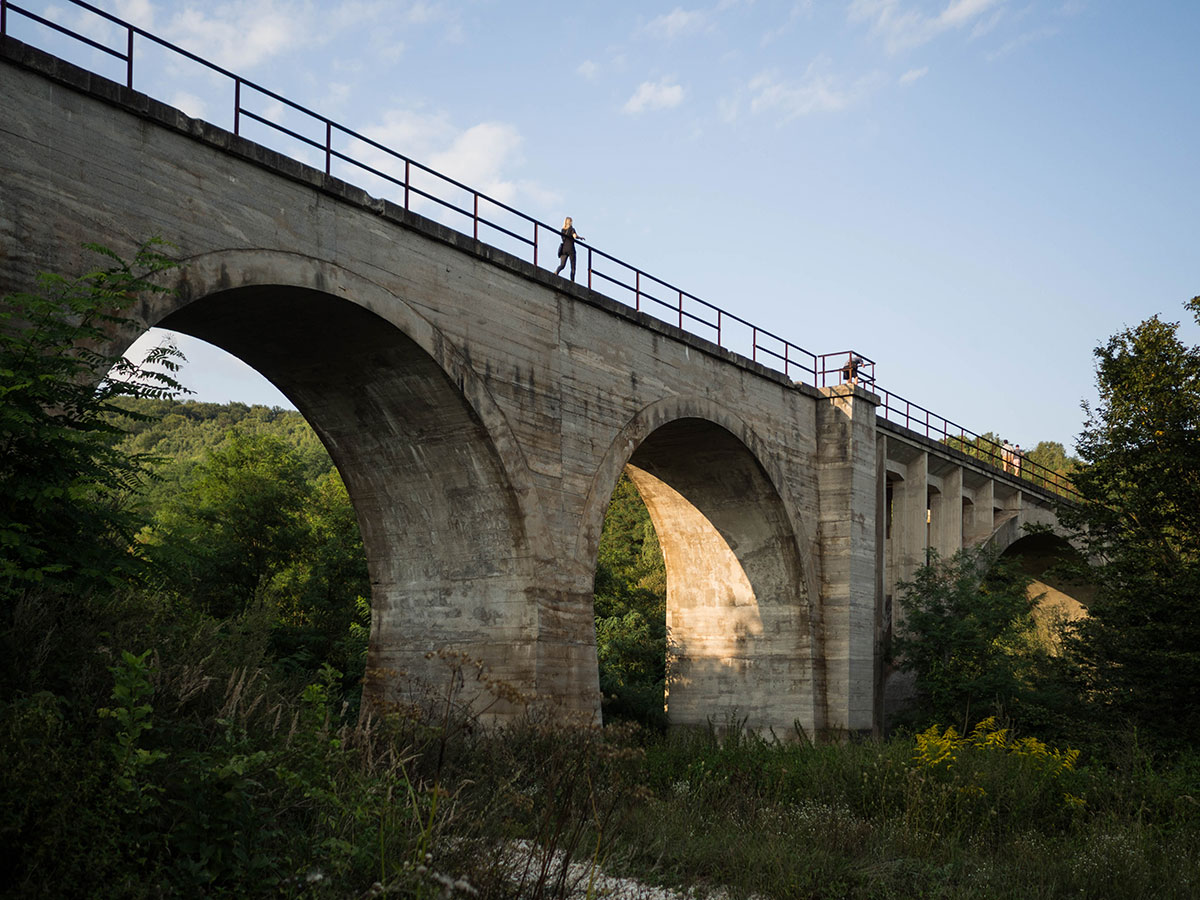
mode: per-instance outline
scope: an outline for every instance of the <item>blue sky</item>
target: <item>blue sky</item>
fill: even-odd
[[[819,354],[855,348],[876,361],[879,384],[977,432],[992,430],[1025,447],[1051,439],[1071,447],[1083,420],[1080,401],[1094,399],[1094,347],[1153,314],[1184,320],[1183,302],[1200,292],[1200,3],[1195,0],[845,0],[718,0],[708,3],[349,0],[197,2],[94,0],[101,7],[546,221],[569,215],[590,243]],[[157,59],[146,50],[136,87],[223,127],[230,127],[228,89],[198,73]],[[268,384],[207,347],[181,341],[190,361],[184,378],[204,400],[286,403]],[[83,23],[65,4],[25,1],[60,22]],[[113,64],[75,52],[73,58],[116,74]],[[1185,320],[1184,339],[1200,343],[1200,329]],[[112,40],[115,33],[92,24],[88,32]]]

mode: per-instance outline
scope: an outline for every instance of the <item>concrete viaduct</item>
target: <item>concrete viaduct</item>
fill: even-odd
[[[489,676],[563,709],[597,715],[599,699],[592,588],[602,521],[617,479],[627,471],[644,497],[661,542],[668,572],[669,719],[682,725],[739,716],[755,729],[821,734],[878,730],[885,714],[881,643],[893,620],[892,587],[924,560],[927,546],[945,554],[990,540],[1002,547],[1020,543],[1025,522],[1055,526],[1051,494],[876,415],[879,396],[859,386],[809,386],[315,170],[6,37],[0,64],[0,292],[28,288],[38,271],[82,272],[85,241],[99,241],[124,254],[153,234],[178,246],[173,294],[141,303],[138,321],[197,336],[243,359],[281,389],[313,425],[343,475],[360,522],[373,587],[370,668],[397,676],[373,681],[377,700],[401,691],[399,673],[435,682],[444,676],[436,652],[463,653],[486,664]],[[138,335],[114,338],[121,350]]]

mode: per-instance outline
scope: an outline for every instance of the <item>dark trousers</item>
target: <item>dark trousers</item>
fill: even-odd
[[[573,250],[568,254],[564,254],[559,257],[560,262],[555,274],[559,274],[566,265],[569,259],[570,265],[570,278],[574,282],[576,271],[576,255]]]

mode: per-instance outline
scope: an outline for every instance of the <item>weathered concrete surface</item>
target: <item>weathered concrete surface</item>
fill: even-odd
[[[362,528],[372,583],[372,697],[387,700],[413,680],[444,692],[449,682],[438,653],[465,654],[484,663],[488,677],[542,700],[595,715],[599,708],[592,588],[601,523],[617,479],[627,468],[647,502],[667,558],[671,646],[669,717],[684,725],[736,714],[752,728],[821,733],[878,728],[882,713],[879,644],[889,625],[888,593],[924,557],[928,491],[940,491],[938,547],[988,539],[1031,514],[1020,490],[943,447],[876,423],[874,396],[848,387],[817,391],[503,253],[202,122],[10,41],[0,54],[0,292],[28,286],[38,271],[79,272],[84,241],[99,241],[126,255],[149,235],[162,235],[178,247],[173,295],[145,301],[138,321],[195,335],[239,356],[279,387],[314,426],[344,477]],[[121,350],[137,337],[114,337]],[[492,710],[506,715],[512,696]]]

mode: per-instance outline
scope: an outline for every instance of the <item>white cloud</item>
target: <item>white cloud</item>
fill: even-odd
[[[510,204],[516,201],[516,184],[503,174],[503,170],[511,164],[519,163],[522,139],[516,128],[506,123],[487,122],[476,125],[457,135],[449,147],[432,156],[429,163],[431,167],[494,198]]]
[[[680,85],[671,83],[665,78],[658,82],[643,82],[624,105],[623,111],[630,114],[636,114],[649,110],[671,108],[677,106],[682,102],[684,95],[684,90]]]
[[[327,43],[339,34],[367,35],[378,55],[395,59],[403,51],[404,41],[387,30],[372,29],[375,22],[412,28],[437,23],[445,28],[447,38],[454,39],[461,32],[456,13],[439,3],[415,2],[399,7],[384,0],[346,0],[337,4],[317,3],[313,0],[226,0],[226,2],[188,5],[172,17],[163,34],[174,42],[228,69],[243,72],[279,56]],[[149,8],[148,0],[125,0],[132,6],[144,4]]]
[[[154,7],[151,0],[117,0],[114,12],[118,17],[135,24],[147,30],[152,30],[154,21]]]
[[[585,60],[576,69],[577,73],[587,80],[591,81],[596,79],[599,73],[599,66],[594,62],[590,60]]]
[[[849,86],[840,85],[834,75],[824,71],[828,63],[824,58],[817,58],[798,81],[780,78],[774,71],[761,73],[749,82],[747,88],[751,96],[749,104],[750,112],[756,114],[772,112],[780,115],[783,122],[809,114],[840,111],[852,105],[868,92],[877,80],[877,76],[864,78]]]
[[[204,100],[189,92],[176,92],[169,101],[170,105],[180,110],[190,117],[196,119],[207,119],[207,105]]]
[[[812,10],[812,0],[797,0],[793,4],[785,21],[780,25],[767,31],[760,40],[761,45],[766,46],[784,36],[803,17],[810,17]]]
[[[1008,0],[951,0],[940,13],[934,15],[908,8],[901,0],[852,0],[848,15],[852,22],[867,23],[873,33],[882,39],[889,53],[896,53],[922,45],[949,31],[960,29],[979,21],[984,14],[1003,5]]]
[[[1033,43],[1053,37],[1059,33],[1059,29],[1054,26],[1046,26],[1025,32],[1007,42],[996,50],[988,54],[987,58],[990,62],[1001,58],[1021,48]]]
[[[708,26],[709,18],[706,12],[698,10],[687,10],[677,7],[669,13],[658,16],[646,24],[641,31],[648,36],[670,40],[687,33],[702,30]]]
[[[411,158],[425,161],[453,140],[455,132],[445,115],[437,113],[427,113],[403,109],[386,111],[380,124],[362,129],[366,136]]]
[[[306,7],[282,4],[273,0],[214,5],[203,9],[188,7],[171,22],[167,32],[174,41],[229,69],[244,71],[279,54],[313,42],[314,35],[322,33],[310,19],[310,12]]]
[[[929,71],[929,67],[924,67],[917,69],[913,69],[906,72],[900,77],[899,82],[902,85],[909,85],[924,77]]]
[[[517,128],[505,122],[483,122],[462,130],[456,128],[444,114],[414,110],[396,109],[387,112],[380,123],[362,131],[366,136],[446,176],[507,204],[529,203],[552,206],[560,200],[558,194],[531,181],[516,176],[523,162],[522,149],[523,139]],[[404,177],[403,161],[365,145],[354,145],[351,153],[372,167],[398,178]],[[462,193],[414,167],[412,171],[413,184],[460,206],[463,202]],[[369,191],[398,200],[399,188],[381,181],[375,182],[355,176]],[[445,213],[429,202],[413,199],[413,208],[437,219]]]
[[[976,23],[972,29],[970,37],[973,40],[980,38],[993,30],[1005,16],[1005,9],[998,9],[993,15],[986,19],[981,20]]]

